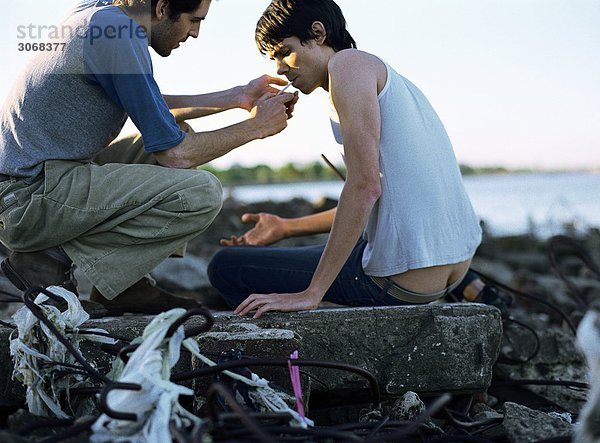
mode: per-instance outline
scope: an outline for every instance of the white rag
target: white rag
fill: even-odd
[[[57,365],[44,366],[44,362],[57,362],[69,364],[77,364],[75,358],[57,338],[27,307],[23,306],[13,316],[16,327],[10,338],[10,352],[14,362],[13,377],[26,386],[26,400],[29,412],[35,415],[47,417],[68,418],[69,416],[83,414],[82,410],[76,412],[70,403],[70,395],[65,396],[70,414],[65,413],[59,399],[62,393],[76,386],[89,386],[87,376],[76,374],[55,378],[56,371],[65,369]],[[50,297],[40,293],[34,301],[48,319],[73,346],[78,351],[82,340],[114,344],[114,339],[79,332],[79,326],[89,319],[89,315],[82,307],[76,295],[62,287],[52,286],[46,289],[64,299],[69,307],[63,313],[55,306],[44,304]],[[90,329],[94,332],[107,332],[101,329]]]

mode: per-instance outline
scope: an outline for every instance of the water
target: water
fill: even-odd
[[[537,173],[533,174],[515,174],[468,176],[464,180],[466,188],[477,214],[485,223],[489,231],[495,235],[509,235],[533,232],[542,237],[564,232],[564,225],[572,225],[576,231],[583,232],[592,227],[600,227],[600,173]],[[298,197],[313,201],[326,197],[337,199],[342,188],[340,180],[331,182],[318,182],[240,186],[233,188],[225,188],[226,195],[231,195],[236,199],[247,203],[267,200],[278,201],[286,201]]]

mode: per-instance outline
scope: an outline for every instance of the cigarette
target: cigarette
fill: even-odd
[[[292,84],[290,81],[286,86],[277,93],[277,95],[279,95],[285,92]]]

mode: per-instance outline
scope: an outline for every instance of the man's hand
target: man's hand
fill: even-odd
[[[250,111],[257,105],[259,100],[266,94],[277,94],[280,90],[270,85],[286,86],[289,83],[285,80],[280,78],[264,75],[252,81],[247,84],[248,85],[242,87],[239,107],[244,109]]]
[[[296,97],[294,94],[285,93],[269,97],[268,95],[261,98],[251,112],[251,119],[257,127],[258,134],[258,138],[265,138],[277,134],[287,127],[288,113],[288,103],[292,102]]]
[[[254,214],[250,213],[242,214],[241,219],[243,223],[248,223],[252,222],[256,225],[240,237],[232,236],[228,239],[221,239],[219,243],[223,246],[255,245],[267,246],[283,239],[286,237],[284,224],[285,220],[273,214],[265,213]]]
[[[270,311],[290,312],[297,311],[312,310],[317,309],[322,298],[303,290],[302,292],[289,294],[253,294],[248,297],[238,306],[234,312],[242,316],[246,315],[253,311],[257,311],[253,317],[255,319],[259,318],[264,313]]]
[[[299,99],[299,95],[298,91],[293,92],[294,97],[293,100],[289,101],[290,102],[285,103],[286,108],[286,112],[288,116],[288,119],[291,119],[293,117],[293,113],[295,106]]]

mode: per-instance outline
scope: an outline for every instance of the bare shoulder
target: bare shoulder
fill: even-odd
[[[348,69],[358,70],[357,69],[369,71],[378,69],[384,67],[383,63],[379,58],[372,54],[355,49],[345,49],[334,54],[331,58],[328,66],[330,71],[344,71]]]
[[[374,55],[366,52],[355,49],[347,49],[338,52],[332,56],[328,64],[329,74],[332,81],[336,83],[335,79],[342,80],[344,83],[361,81],[369,83],[376,80],[378,93],[382,89],[385,84],[387,77],[387,68],[381,59]]]

